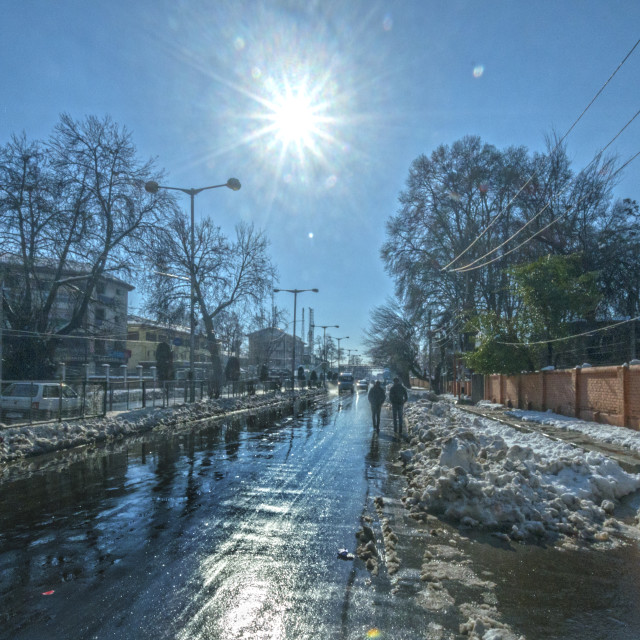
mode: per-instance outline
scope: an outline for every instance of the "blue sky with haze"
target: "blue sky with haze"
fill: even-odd
[[[320,293],[299,295],[298,306],[314,306],[317,324],[341,324],[334,336],[351,336],[341,346],[362,351],[362,331],[368,324],[369,310],[394,292],[379,257],[387,218],[394,213],[413,158],[471,133],[500,148],[523,144],[533,151],[544,151],[546,134],[566,131],[640,37],[640,3],[634,0],[601,2],[560,0],[531,2],[325,0],[321,2],[141,0],[82,1],[4,0],[0,28],[1,91],[0,104],[0,141],[24,130],[31,139],[48,137],[63,111],[77,118],[108,115],[131,131],[141,158],[156,157],[171,186],[197,187],[221,183],[233,175],[242,181],[242,191],[216,190],[197,196],[196,217],[212,216],[229,234],[238,220],[252,221],[268,233],[282,288],[320,288]],[[576,170],[582,168],[640,107],[640,46],[566,140]],[[615,194],[640,199],[640,159],[628,167]],[[622,162],[638,151],[638,123],[634,123],[612,147]],[[278,293],[277,304],[292,309],[292,296]]]

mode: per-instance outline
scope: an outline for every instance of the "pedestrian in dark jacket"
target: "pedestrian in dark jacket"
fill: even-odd
[[[371,407],[373,425],[374,429],[379,430],[380,422],[381,409],[386,397],[386,393],[379,380],[378,379],[369,391],[368,397]]]
[[[407,401],[408,397],[407,391],[400,381],[397,376],[389,392],[389,400],[391,401],[394,429],[394,433],[396,431],[400,434],[402,433],[403,421],[403,404]]]

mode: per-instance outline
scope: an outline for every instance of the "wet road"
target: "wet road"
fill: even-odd
[[[560,549],[531,545],[506,545],[487,534],[469,535],[434,519],[422,525],[411,520],[400,499],[406,482],[397,460],[400,444],[392,436],[386,411],[379,436],[372,431],[366,396],[333,397],[302,416],[218,423],[168,437],[151,434],[105,448],[77,450],[40,459],[28,477],[17,477],[0,485],[0,639],[236,639],[379,638],[444,640],[463,637],[458,627],[472,616],[495,614],[516,633],[530,639],[620,640],[640,638],[640,546],[637,542],[615,549]],[[396,536],[400,570],[391,577],[384,566],[373,580],[361,561],[338,560],[338,548],[354,550],[363,515],[371,518],[381,556],[385,554],[380,523],[388,522]],[[427,550],[432,556],[427,569],[441,583],[437,590],[421,579]],[[639,495],[619,507],[630,517],[639,509]],[[384,505],[376,508],[373,497],[385,495]]]
[[[361,564],[337,559],[338,548],[355,549],[355,534],[371,492],[384,480],[383,449],[396,446],[390,436],[373,436],[368,403],[364,394],[339,400],[334,395],[321,410],[264,424],[249,422],[219,425],[167,438],[146,437],[109,450],[95,450],[77,461],[61,455],[54,466],[0,486],[0,637],[16,639],[95,638],[361,638],[383,618],[387,629],[403,627],[394,637],[415,637],[421,621],[402,612],[380,611],[380,598],[386,598],[384,579],[374,591],[368,585],[370,576]]]

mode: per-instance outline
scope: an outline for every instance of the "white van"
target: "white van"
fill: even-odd
[[[77,414],[80,407],[80,400],[78,394],[69,386],[63,383],[27,381],[11,382],[2,392],[0,399],[0,420],[14,420],[18,421],[27,420],[43,420],[56,417],[59,415],[66,416]]]

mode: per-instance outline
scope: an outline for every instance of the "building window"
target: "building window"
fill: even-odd
[[[150,342],[156,342],[157,340],[157,336],[155,332],[147,332],[146,335],[146,340]]]
[[[133,332],[129,332],[126,339],[134,341],[132,340],[138,341],[139,339],[139,332],[137,331]]]

